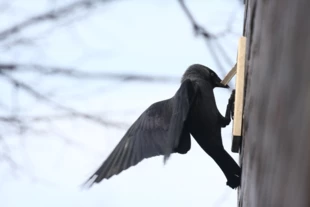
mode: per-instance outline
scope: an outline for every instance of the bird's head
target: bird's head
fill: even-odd
[[[225,88],[229,88],[229,86],[227,85],[222,84],[221,81],[222,81],[214,71],[207,67],[200,64],[193,64],[186,70],[182,78],[182,82],[187,79],[189,79],[193,81],[197,81],[201,80],[202,81],[206,81],[210,83],[213,87],[213,88],[218,87]]]

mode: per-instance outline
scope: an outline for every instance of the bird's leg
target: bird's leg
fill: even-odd
[[[227,180],[226,184],[230,187],[234,189],[240,185],[241,177],[241,169],[231,156],[228,154],[224,148],[216,144],[213,144],[209,143],[207,147],[207,145],[203,148],[209,156],[213,157],[212,158],[217,164],[221,169],[225,176]]]
[[[235,94],[235,90],[233,90],[231,95],[228,101],[227,107],[226,110],[225,117],[222,117],[221,122],[221,127],[225,127],[230,124],[231,120],[232,117],[233,119],[234,111],[234,106]]]
[[[229,100],[230,106],[230,115],[233,120],[234,118],[234,111],[235,97],[235,88],[232,92],[232,93]]]

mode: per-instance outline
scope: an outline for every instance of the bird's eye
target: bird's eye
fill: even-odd
[[[211,76],[214,76],[214,73],[211,73]]]

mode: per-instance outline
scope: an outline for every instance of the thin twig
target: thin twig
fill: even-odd
[[[152,82],[178,82],[180,77],[158,76],[154,76],[138,74],[137,75],[131,74],[122,74],[102,72],[87,72],[80,70],[72,69],[68,68],[54,67],[45,66],[36,64],[19,64],[15,63],[3,64],[0,63],[0,71],[9,71],[14,72],[16,71],[21,72],[30,71],[39,73],[45,75],[58,75],[65,76],[70,78],[87,79],[107,79],[111,80],[112,79],[124,81],[129,81]]]
[[[101,125],[105,126],[116,127],[120,127],[120,123],[114,123],[110,121],[103,120],[102,118],[94,116],[81,112],[78,111],[72,108],[65,106],[54,101],[45,96],[34,89],[30,86],[23,82],[15,79],[11,76],[6,73],[0,73],[4,76],[15,85],[19,85],[20,89],[21,89],[38,99],[38,100],[43,101],[55,108],[66,112],[73,116],[81,118],[92,121]]]
[[[17,116],[0,116],[0,122],[9,123],[20,123],[25,122],[29,123],[36,122],[48,122],[61,120],[65,120],[74,118],[78,117],[74,114],[70,113],[62,113],[64,114],[54,115],[50,115],[32,116],[21,115]],[[120,127],[128,127],[128,124],[120,122],[114,122],[114,126],[115,125],[116,125]],[[89,116],[96,117],[100,117],[100,116],[93,114],[89,114]],[[108,121],[112,123],[113,123],[112,121]]]
[[[231,29],[232,22],[232,18],[228,23],[227,28],[223,31],[217,34],[212,34],[206,30],[206,29],[199,25],[187,7],[184,1],[185,0],[178,0],[181,6],[181,7],[188,18],[192,25],[196,35],[199,35],[203,37],[207,46],[207,47],[210,51],[210,53],[213,58],[215,62],[218,66],[222,76],[225,76],[227,72],[224,68],[224,67],[219,57],[216,53],[216,50],[218,50],[220,54],[229,65],[233,64],[226,52],[222,46],[215,40],[217,40],[221,37],[225,36],[230,33]]]
[[[235,18],[230,18],[228,22],[227,23],[227,27],[223,31],[216,33],[218,34],[213,34],[208,31],[197,22],[191,13],[186,5],[184,0],[178,0],[180,4],[181,7],[192,25],[196,35],[200,35],[204,37],[205,38],[213,39],[217,39],[227,35],[231,33],[231,26],[234,19]]]
[[[57,20],[70,14],[79,9],[84,7],[87,8],[93,7],[97,2],[105,2],[109,0],[81,0],[79,1],[78,1],[62,7],[56,10],[51,10],[43,14],[38,15],[30,18],[11,27],[4,30],[0,32],[0,41],[2,41],[13,35],[14,35],[29,27],[41,22],[53,20]]]

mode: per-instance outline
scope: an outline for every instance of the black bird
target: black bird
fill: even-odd
[[[208,67],[198,64],[192,64],[185,72],[181,80],[181,86],[172,98],[154,103],[141,114],[128,130],[112,152],[99,168],[85,183],[89,183],[89,187],[94,183],[98,183],[113,176],[118,174],[132,166],[134,166],[144,159],[160,155],[164,155],[164,163],[168,159],[171,153],[187,154],[191,147],[190,133],[192,135],[204,151],[216,162],[223,172],[227,179],[227,185],[233,188],[239,187],[241,171],[239,166],[225,150],[222,143],[221,128],[230,124],[234,93],[229,100],[226,111],[225,117],[222,116],[216,105],[213,89],[216,87],[228,88],[228,86],[222,84],[220,79],[217,74]]]

